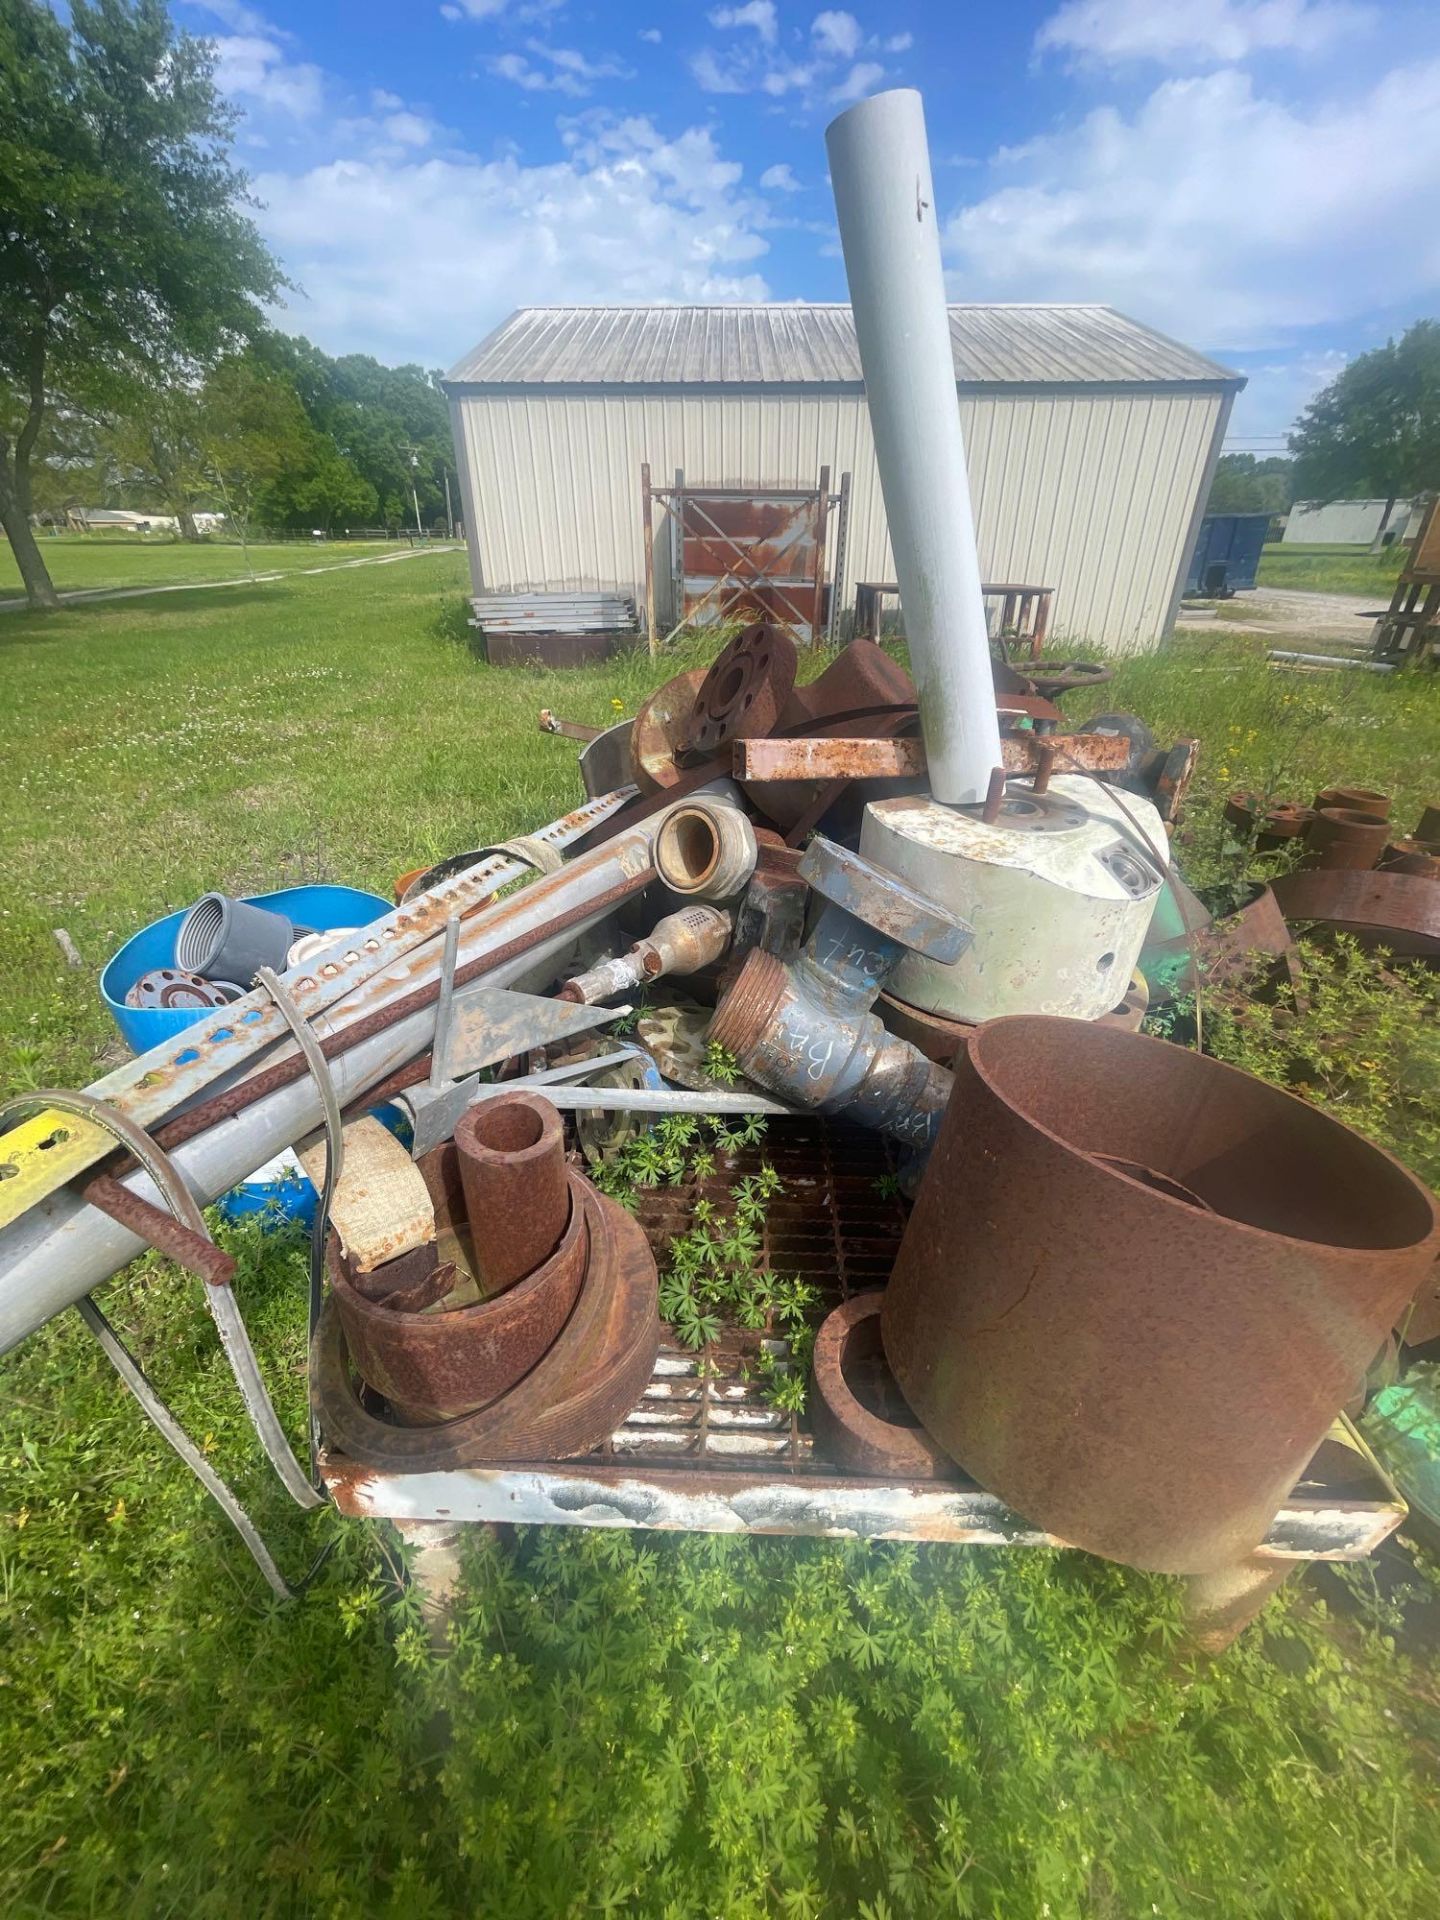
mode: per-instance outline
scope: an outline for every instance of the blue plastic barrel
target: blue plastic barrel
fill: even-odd
[[[130,1007],[124,1004],[126,994],[141,975],[155,968],[174,966],[177,934],[187,911],[183,909],[149,925],[126,942],[105,967],[100,978],[101,997],[125,1041],[137,1055],[177,1035],[215,1010],[204,1008],[178,1009]],[[312,884],[249,897],[251,904],[281,912],[297,926],[321,932],[366,925],[393,912],[393,902],[355,888]]]

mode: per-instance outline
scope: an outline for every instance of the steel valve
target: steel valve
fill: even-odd
[[[799,874],[825,902],[798,957],[787,965],[763,950],[754,950],[717,1009],[708,1037],[731,1051],[745,1075],[779,1095],[828,1112],[836,1112],[923,1149],[930,1143],[948,1101],[953,1076],[887,1030],[869,1008],[907,951],[943,964],[953,963],[971,942],[970,927],[906,883],[828,840],[817,837],[804,855]]]

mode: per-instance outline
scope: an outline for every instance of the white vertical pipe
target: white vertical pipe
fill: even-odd
[[[909,88],[873,95],[835,119],[826,134],[833,190],[875,445],[934,798],[953,805],[981,800],[1001,753],[981,584],[958,404],[936,210],[921,96]]]

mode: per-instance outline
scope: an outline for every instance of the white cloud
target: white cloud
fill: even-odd
[[[551,47],[535,39],[525,42],[529,53],[547,65],[538,66],[521,54],[510,52],[490,57],[485,64],[490,73],[527,91],[555,91],[574,98],[584,98],[590,94],[596,80],[633,77],[633,70],[608,57],[594,63],[577,50]]]
[[[873,90],[885,74],[884,66],[874,62],[861,62],[853,65],[844,80],[831,90],[830,99],[837,103],[847,103],[857,101]]]
[[[241,102],[249,102],[278,113],[305,120],[318,112],[323,102],[324,77],[317,65],[290,61],[276,40],[257,35],[234,35],[216,39],[215,83],[221,92]]]
[[[655,28],[639,30],[638,37],[641,41],[656,45],[661,44],[663,37],[662,32]]]
[[[912,32],[906,31],[888,37],[881,43],[883,51],[894,54],[907,51],[913,46],[914,38]]]
[[[1280,441],[1309,401],[1342,370],[1350,356],[1336,348],[1315,348],[1284,358],[1268,356],[1262,361],[1251,362],[1241,358],[1238,369],[1248,376],[1248,384],[1236,400],[1227,435],[1227,447],[1242,442],[1258,453],[1286,451]]]
[[[774,45],[777,39],[778,29],[774,0],[746,0],[746,4],[712,10],[708,16],[710,23],[718,29],[749,29],[754,31],[766,45]]]
[[[254,35],[276,38],[288,37],[279,32],[257,11],[243,4],[241,0],[188,0],[192,6],[218,20],[236,35]]]
[[[766,169],[759,177],[759,184],[762,189],[789,193],[801,191],[801,183],[795,176],[791,167],[784,163],[778,163]]]
[[[454,156],[342,159],[298,173],[259,176],[260,225],[301,288],[278,318],[334,352],[357,350],[430,364],[454,359],[518,303],[765,300],[770,290],[756,264],[766,251],[764,203],[743,193],[740,166],[724,158],[708,129],[692,128],[668,140],[644,117],[618,121],[589,113],[566,129],[567,157],[558,163],[526,167],[513,158],[485,161]]]
[[[386,138],[404,147],[418,148],[428,145],[434,133],[434,124],[423,116],[407,111],[390,113],[382,120],[382,132]]]
[[[441,15],[455,22],[464,18],[480,21],[496,19],[511,9],[511,0],[447,0],[440,8]],[[565,0],[522,0],[513,9],[514,16],[521,20],[533,20],[559,10],[565,4]]]
[[[810,31],[818,50],[844,60],[851,60],[860,47],[862,37],[860,26],[854,15],[846,11],[823,11],[813,18]]]
[[[1036,37],[1037,50],[1055,50],[1106,63],[1150,60],[1172,65],[1226,65],[1265,51],[1315,52],[1376,20],[1374,9],[1345,0],[1070,0],[1041,25]]]
[[[1237,70],[1164,82],[1130,118],[1108,106],[1072,127],[996,157],[996,170],[1010,182],[951,217],[945,235],[956,298],[1086,300],[1110,303],[1197,345],[1224,343],[1235,349],[1282,341],[1293,330],[1430,299],[1440,279],[1440,235],[1433,218],[1434,181],[1440,177],[1440,60],[1397,69],[1367,91],[1300,109],[1257,94],[1249,76]]]
[[[714,94],[741,94],[750,90],[753,83],[750,74],[743,68],[723,63],[711,49],[703,48],[688,61],[692,76],[702,91]]]
[[[708,16],[712,25],[723,28],[747,27],[756,31],[757,40],[701,49],[688,60],[692,77],[704,92],[728,95],[759,93],[777,99],[790,95],[806,95],[803,104],[809,108],[828,98],[843,101],[856,98],[882,77],[884,69],[874,62],[851,63],[857,50],[878,45],[874,39],[867,41],[855,16],[844,10],[825,10],[813,16],[805,58],[792,58],[778,51],[778,29],[773,0],[751,0],[749,5],[712,10]]]

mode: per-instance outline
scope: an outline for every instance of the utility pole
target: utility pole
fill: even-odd
[[[442,467],[446,505],[446,514],[448,538],[453,541],[455,537],[455,525],[452,504],[448,468]]]
[[[400,449],[409,455],[411,474],[411,488],[417,538],[423,539],[424,535],[421,520],[415,476],[419,465],[419,449],[411,444]]]

